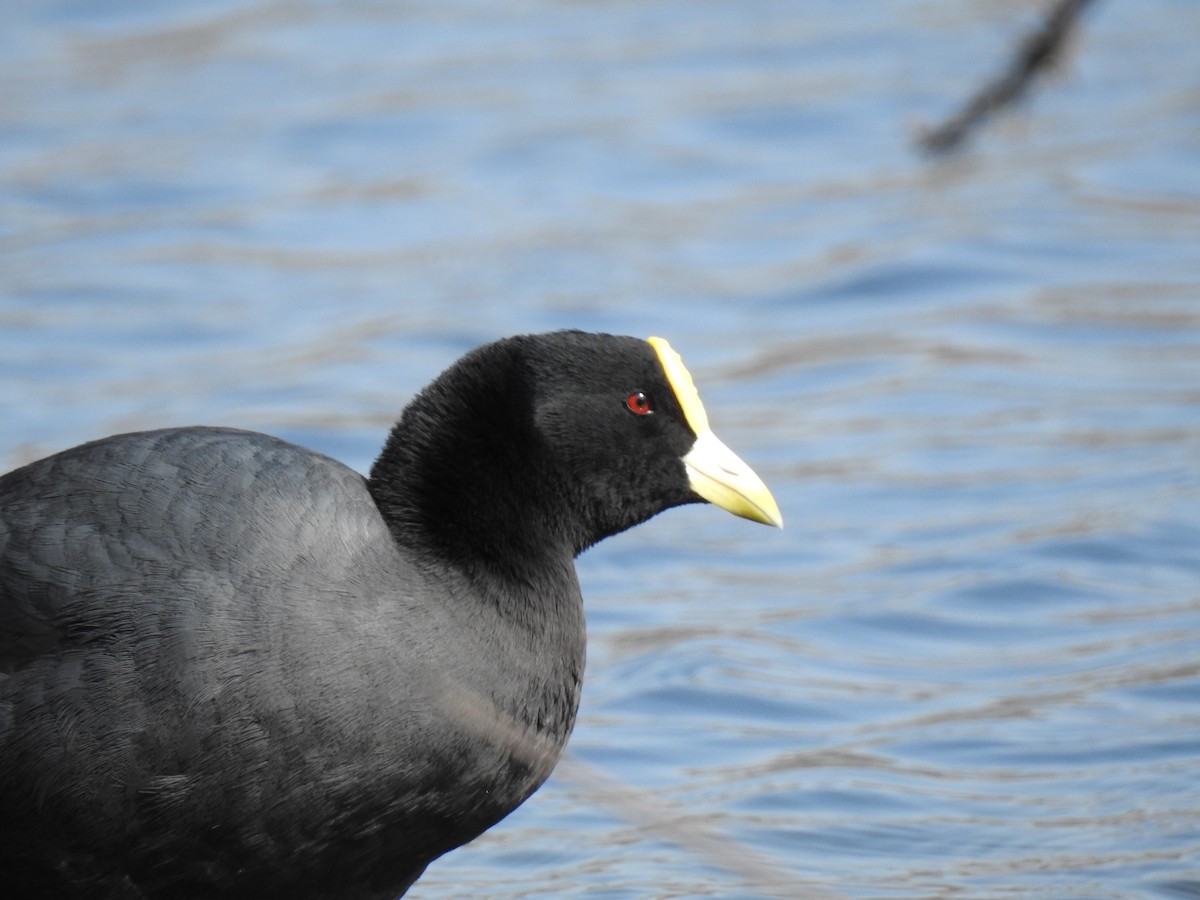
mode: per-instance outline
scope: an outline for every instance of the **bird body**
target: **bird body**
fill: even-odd
[[[219,428],[186,428],[113,436],[68,450],[0,476],[0,862],[8,889],[23,898],[389,900],[403,894],[431,860],[478,835],[520,805],[548,776],[571,731],[579,701],[585,651],[582,600],[572,560],[584,547],[674,504],[699,501],[683,459],[696,443],[655,350],[633,339],[560,333],[500,341],[469,354],[418,396],[401,417],[368,479],[327,457],[262,434]],[[658,422],[619,405],[642,388],[654,388]]]

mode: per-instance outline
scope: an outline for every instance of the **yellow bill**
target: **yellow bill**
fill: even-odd
[[[651,337],[648,341],[656,353],[688,423],[697,438],[693,447],[683,458],[691,489],[702,498],[733,514],[765,524],[783,528],[782,517],[777,504],[767,487],[755,472],[713,434],[692,378],[679,356],[663,338]]]

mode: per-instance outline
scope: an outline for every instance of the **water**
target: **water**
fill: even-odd
[[[669,337],[692,367],[719,433],[769,481],[789,523],[778,533],[701,508],[680,509],[588,553],[579,563],[589,610],[590,663],[572,765],[499,828],[433,866],[412,897],[759,897],[776,869],[797,879],[781,896],[1156,898],[1200,897],[1200,57],[1200,6],[1181,0],[1099,3],[1061,74],[958,158],[935,163],[911,151],[915,126],[952,110],[1032,21],[1032,6],[973,2],[416,2],[10,3],[0,44],[0,456],[4,468],[105,433],[170,424],[221,423],[266,430],[366,468],[405,398],[466,348],[503,334],[568,326]]]

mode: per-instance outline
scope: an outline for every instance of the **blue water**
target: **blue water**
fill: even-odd
[[[788,524],[778,533],[699,507],[673,511],[581,558],[590,629],[589,669],[571,762],[497,830],[432,866],[413,898],[915,897],[1183,898],[1200,896],[1200,89],[1200,4],[1183,0],[1099,2],[1064,64],[1020,111],[1000,118],[958,158],[930,161],[911,148],[919,124],[951,112],[1033,21],[1033,5],[972,2],[447,2],[7,2],[0,39],[0,463],[5,468],[105,433],[172,424],[228,424],[272,432],[366,468],[407,396],[467,348],[500,335],[568,326],[668,337],[692,367],[718,432],[771,484]]]

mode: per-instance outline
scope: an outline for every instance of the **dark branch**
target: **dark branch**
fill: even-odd
[[[1033,79],[1057,60],[1067,39],[1076,27],[1083,11],[1092,0],[1055,0],[1042,26],[1028,35],[1021,41],[1007,70],[973,96],[958,113],[937,126],[924,131],[919,140],[921,148],[930,153],[940,153],[954,149],[992,114],[1013,103],[1025,93]]]

